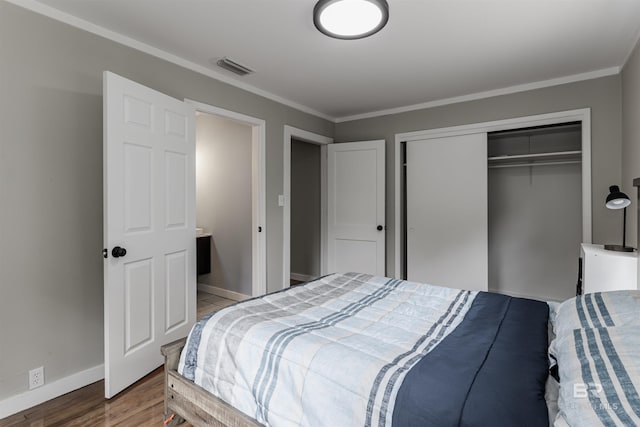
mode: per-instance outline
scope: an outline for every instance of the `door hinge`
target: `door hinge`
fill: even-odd
[[[262,232],[262,226],[259,226],[258,228],[258,232]]]
[[[104,257],[105,259],[108,258],[108,251],[106,248],[102,250],[103,259]]]

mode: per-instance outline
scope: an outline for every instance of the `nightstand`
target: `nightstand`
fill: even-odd
[[[582,283],[582,293],[590,293],[606,291],[637,289],[638,256],[637,252],[621,252],[605,250],[603,245],[590,244],[584,243],[581,246],[581,259],[579,277],[579,284]]]

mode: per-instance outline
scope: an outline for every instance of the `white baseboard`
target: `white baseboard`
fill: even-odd
[[[290,275],[290,277],[291,279],[305,282],[310,281],[316,278],[315,276],[312,276],[304,274],[291,272]]]
[[[102,364],[68,376],[51,382],[35,389],[27,391],[0,401],[0,420],[50,400],[98,381],[104,379],[104,365]]]
[[[208,293],[222,297],[236,301],[242,301],[251,298],[251,296],[236,292],[228,290],[218,287],[200,283],[198,283],[197,286],[198,291],[200,291]]]

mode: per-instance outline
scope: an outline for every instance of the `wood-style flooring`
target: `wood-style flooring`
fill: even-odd
[[[124,427],[153,426],[163,426],[163,416],[164,382],[163,368],[160,367],[115,397],[109,400],[104,399],[104,381],[100,381],[4,419],[0,421],[0,427],[13,427],[17,426],[38,427],[69,426],[120,426]],[[235,301],[209,294],[198,292],[198,319],[210,312],[233,304]],[[183,426],[191,426],[186,422]]]

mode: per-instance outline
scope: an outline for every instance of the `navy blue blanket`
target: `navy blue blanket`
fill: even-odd
[[[477,296],[463,322],[431,352],[412,368],[405,378],[398,394],[393,415],[393,426],[492,426],[548,426],[547,406],[544,398],[545,384],[548,375],[547,338],[548,305],[542,302],[481,292]]]

